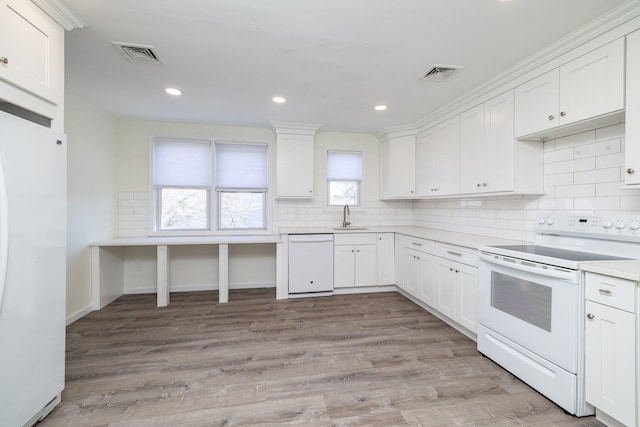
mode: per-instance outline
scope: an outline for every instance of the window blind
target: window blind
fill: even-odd
[[[266,191],[268,187],[268,148],[266,144],[215,143],[216,157],[216,189],[245,189],[262,190]]]
[[[327,180],[337,180],[362,181],[362,152],[338,151],[327,151]]]
[[[154,143],[153,157],[153,185],[158,186],[195,187],[207,187],[211,185],[211,146],[210,141],[157,140]]]

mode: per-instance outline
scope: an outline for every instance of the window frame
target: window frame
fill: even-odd
[[[272,171],[274,162],[273,153],[273,140],[246,138],[177,137],[157,136],[150,136],[149,141],[149,167],[148,174],[149,178],[148,229],[148,236],[174,236],[178,237],[195,236],[218,236],[271,235],[273,231],[273,197],[274,179]],[[208,229],[162,230],[160,226],[161,205],[160,194],[154,185],[154,142],[159,141],[186,141],[207,142],[212,145],[210,151],[211,171],[211,185],[208,189],[207,207]],[[249,228],[219,229],[219,199],[215,179],[215,171],[216,159],[215,146],[216,142],[230,144],[261,144],[267,146],[267,180],[268,186],[264,192],[264,228],[257,229]],[[171,186],[175,188],[184,188],[177,186]]]
[[[325,166],[324,170],[326,182],[326,203],[325,207],[330,210],[338,208],[341,209],[344,205],[331,204],[331,194],[330,190],[331,182],[356,182],[358,187],[357,190],[357,204],[351,205],[350,203],[349,206],[358,209],[362,208],[364,199],[365,164],[365,151],[359,148],[349,149],[351,148],[326,148],[325,153]],[[346,179],[330,179],[328,175],[329,163],[329,153],[332,152],[357,153],[360,155],[361,169],[361,176],[360,180]]]

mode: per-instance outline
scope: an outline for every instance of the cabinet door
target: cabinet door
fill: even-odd
[[[436,258],[430,255],[423,253],[419,253],[417,256],[417,262],[418,282],[417,295],[420,300],[430,306],[434,306],[435,302],[436,282],[436,275],[434,274],[436,270]]]
[[[313,140],[313,135],[301,135],[277,134],[276,159],[276,197],[289,198],[313,197],[313,175],[314,171]]]
[[[460,263],[455,269],[457,290],[456,291],[457,298],[456,311],[456,316],[455,320],[461,325],[475,333],[477,332],[477,283],[478,279],[477,272],[477,268],[469,266]]]
[[[394,233],[379,233],[377,236],[376,256],[377,260],[377,285],[390,285],[395,284],[395,274]]]
[[[383,142],[381,149],[381,162],[383,162],[381,173],[383,198],[415,198],[415,135],[409,135],[407,136],[395,137]]]
[[[624,39],[621,38],[582,56],[560,67],[560,102],[559,107],[560,113],[559,124],[571,123],[618,110],[624,109]]]
[[[437,161],[439,166],[438,171],[438,186],[435,194],[438,196],[443,195],[460,194],[460,120],[458,115],[437,126]]]
[[[460,161],[461,193],[478,193],[483,191],[482,183],[483,179],[484,161],[483,145],[484,137],[484,105],[479,105],[461,114],[460,119],[461,154]]]
[[[450,261],[438,258],[437,265],[436,290],[434,307],[443,314],[452,319],[455,319],[456,309],[455,310],[456,300],[456,294],[457,280],[455,263]]]
[[[438,186],[438,164],[436,138],[436,134],[435,127],[426,131],[422,132],[417,136],[415,165],[416,175],[416,187],[417,195],[421,197],[430,196],[434,196]]]
[[[0,57],[6,58],[7,63],[0,63],[0,78],[17,86],[54,104],[58,104],[61,94],[62,77],[61,73],[63,29],[30,1],[20,0],[0,0]]]
[[[515,136],[519,137],[550,129],[558,125],[559,81],[559,70],[555,69],[538,77],[515,88]]]
[[[514,95],[512,90],[492,99],[484,104],[484,135],[478,158],[482,159],[482,180],[478,183],[483,192],[495,192],[510,191],[514,189],[515,159],[514,153],[515,145],[513,122],[514,115]]]
[[[626,112],[625,135],[625,184],[630,185],[640,185],[640,79],[637,77],[640,76],[640,29],[627,36],[626,78]]]
[[[412,295],[416,296],[418,287],[419,278],[417,258],[419,257],[421,253],[412,249],[405,248],[404,255],[404,262],[405,282],[404,289]]]
[[[376,285],[376,245],[359,245],[355,247],[355,271],[354,286],[372,286]]]
[[[634,314],[590,301],[586,301],[586,308],[587,313],[585,346],[586,400],[595,407],[628,426],[636,425],[636,409],[637,389],[635,385],[636,371],[635,350],[634,346],[636,334],[634,326]]]
[[[354,287],[355,271],[355,246],[334,246],[334,288],[345,287]]]
[[[395,260],[395,285],[403,289],[404,289],[405,285],[405,267],[404,265],[405,259],[404,236],[396,233],[395,238],[394,258]]]

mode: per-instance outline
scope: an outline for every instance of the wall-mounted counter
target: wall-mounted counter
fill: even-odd
[[[99,310],[120,296],[124,294],[124,249],[133,246],[156,247],[157,289],[157,307],[167,306],[169,302],[169,268],[170,248],[174,246],[195,245],[213,245],[218,247],[219,280],[219,303],[228,303],[229,279],[229,245],[264,244],[276,244],[276,280],[277,298],[284,298],[281,294],[283,274],[281,270],[282,239],[278,236],[214,236],[170,237],[146,237],[116,238],[92,243],[92,288],[93,310]]]

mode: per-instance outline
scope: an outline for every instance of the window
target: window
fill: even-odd
[[[268,186],[268,146],[264,144],[216,143],[216,188],[218,204],[218,228],[222,230],[233,229],[266,229],[266,194]]]
[[[157,208],[156,213],[156,230],[206,230],[210,228],[209,205],[211,186],[211,143],[206,141],[156,139],[153,143],[153,183]]]
[[[327,151],[327,160],[328,204],[330,206],[355,205],[360,205],[360,190],[362,178],[362,153],[349,151]]]

